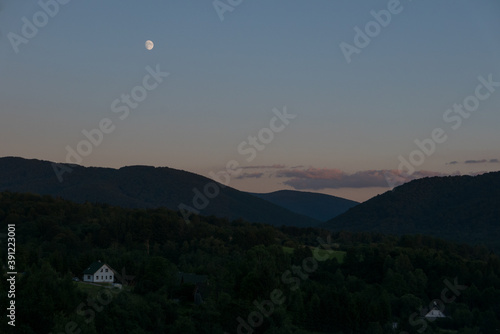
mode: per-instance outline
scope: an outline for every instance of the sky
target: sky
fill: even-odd
[[[408,180],[428,176],[476,174],[500,170],[500,38],[500,1],[438,0],[342,1],[152,0],[146,1],[116,0],[100,1],[52,0],[30,1],[0,0],[0,156],[14,156],[113,168],[132,165],[169,166],[209,177],[233,167],[229,186],[245,191],[262,192],[286,189],[326,193],[362,202]],[[146,40],[155,42],[152,51],[145,48]]]

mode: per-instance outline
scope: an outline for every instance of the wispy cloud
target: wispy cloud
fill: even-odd
[[[239,168],[243,169],[282,169],[287,167],[286,165],[278,164],[272,164],[274,165],[269,165],[251,166],[243,166]]]
[[[486,159],[482,158],[484,159],[472,159],[466,160],[462,162],[456,161],[452,161],[445,164],[447,165],[466,164],[476,164],[495,163],[500,163],[500,160],[496,158]]]
[[[257,173],[244,173],[236,177],[236,179],[256,178],[261,178],[264,174],[265,173],[261,173],[255,172]]]
[[[284,165],[274,164],[275,165],[257,166],[246,166],[241,168],[255,170],[248,173],[243,173],[236,178],[239,179],[249,179],[272,178],[282,179],[282,184],[292,187],[297,190],[318,190],[348,188],[392,188],[416,179],[439,176],[462,175],[458,170],[452,173],[445,173],[425,170],[417,171],[410,175],[399,170],[379,169],[381,170],[364,170],[351,173],[338,169],[319,168],[300,166],[292,166],[288,167]],[[448,165],[491,163],[500,163],[499,159],[483,159],[479,160],[452,161],[446,164]],[[477,173],[470,173],[466,175],[478,175],[485,172],[479,172]]]
[[[486,159],[483,159],[479,160],[467,160],[463,163],[467,164],[471,164],[486,163],[487,161]]]
[[[310,168],[302,170],[295,170],[289,169],[281,170],[275,173],[275,177],[286,178],[291,178],[283,183],[299,190],[309,189],[312,190],[350,188],[388,187],[402,184],[411,180],[426,177],[450,175],[437,172],[427,171],[418,171],[409,176],[397,170],[367,170],[354,173],[347,173],[338,169],[325,169]],[[387,182],[389,178],[391,182]]]

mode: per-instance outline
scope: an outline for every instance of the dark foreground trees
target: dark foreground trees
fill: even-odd
[[[500,259],[487,249],[454,244],[423,236],[394,237],[365,233],[337,233],[330,236],[323,230],[272,227],[240,221],[231,222],[213,217],[197,217],[188,224],[175,212],[164,210],[129,210],[89,203],[79,205],[57,199],[26,194],[0,193],[0,222],[4,227],[9,223],[16,223],[16,319],[16,333],[239,333],[290,333],[413,333],[425,329],[426,333],[439,333],[440,329],[447,329],[449,333],[494,333],[500,326]],[[121,275],[135,276],[135,285],[118,288],[95,286],[73,281],[92,262],[98,259],[110,265]],[[208,277],[207,284],[202,287],[189,282],[179,283],[178,272]],[[434,321],[423,318],[436,301],[447,318]],[[322,242],[323,258],[313,264],[315,250]],[[6,306],[7,281],[2,279],[0,286],[3,301]],[[6,266],[6,247],[1,247],[1,265]],[[12,329],[3,321],[0,332],[8,332]],[[195,302],[197,292],[203,302]]]

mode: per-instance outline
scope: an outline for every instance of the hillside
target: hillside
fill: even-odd
[[[500,251],[500,171],[476,176],[431,177],[412,181],[371,199],[326,222],[321,226],[336,231],[368,231],[394,234],[399,235],[421,233],[444,238],[472,243],[484,243]]]
[[[178,210],[181,203],[192,208],[197,208],[193,202],[195,195],[194,189],[204,192],[204,186],[215,181],[193,173],[165,167],[135,166],[124,167],[119,169],[87,167],[71,165],[72,172],[64,174],[63,182],[58,181],[51,162],[10,157],[0,159],[0,191],[28,192],[59,197],[80,203],[87,202],[104,203],[129,208],[150,208],[163,207],[173,210]],[[248,221],[265,223],[278,226],[282,225],[301,226],[317,226],[320,222],[292,212],[281,207],[230,187],[219,188],[221,193],[205,202],[201,199],[197,198],[199,214],[237,219],[241,218]]]
[[[232,222],[214,217],[199,216],[187,225],[178,213],[164,209],[127,209],[101,204],[79,204],[47,196],[0,192],[0,226],[7,232],[7,225],[15,225],[17,253],[15,257],[16,276],[16,330],[12,331],[6,320],[0,323],[0,333],[176,333],[193,334],[238,333],[354,334],[419,332],[451,334],[496,333],[500,325],[500,259],[483,247],[461,245],[425,236],[394,237],[371,233],[332,233],[314,228],[276,227],[239,221]],[[118,289],[71,281],[74,276],[81,278],[84,270],[98,259],[115,270],[115,278],[124,288]],[[199,275],[209,281],[199,290],[203,303],[194,295],[194,283],[177,281],[179,272]],[[417,315],[426,313],[435,299],[439,297],[446,319],[426,321]],[[7,278],[0,281],[0,293],[6,297],[11,286]],[[6,267],[9,249],[0,247],[0,263]],[[258,311],[265,315],[260,323],[253,321]],[[135,276],[132,285],[124,278],[125,274]],[[398,323],[398,331],[392,331],[393,323]],[[240,318],[247,324],[242,328]]]
[[[325,221],[341,214],[348,210],[350,208],[355,206],[360,203],[350,200],[325,194],[288,190],[282,190],[269,193],[251,193],[253,195],[285,208],[293,212],[313,218],[320,221]]]

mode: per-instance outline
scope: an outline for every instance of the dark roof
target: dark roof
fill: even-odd
[[[99,261],[95,261],[97,262],[93,262],[88,268],[84,270],[83,274],[88,274],[92,275],[98,271],[101,267],[105,265],[111,269],[112,270],[110,266],[108,265]]]

